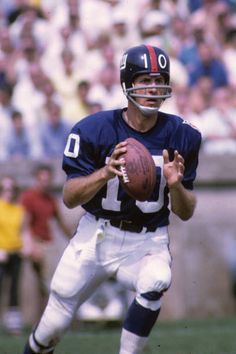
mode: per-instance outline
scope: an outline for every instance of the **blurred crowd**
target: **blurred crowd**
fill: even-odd
[[[186,121],[194,125],[201,131],[203,138],[202,148],[206,154],[216,154],[236,153],[236,0],[55,0],[0,0],[0,161],[27,159],[50,162],[53,158],[62,158],[67,136],[72,126],[87,115],[103,109],[112,109],[126,106],[126,99],[122,91],[119,80],[119,66],[122,53],[128,48],[142,43],[159,46],[169,54],[171,63],[171,83],[174,95],[163,103],[162,110],[182,116]],[[8,257],[9,249],[0,244],[0,286],[3,275],[11,270],[13,286],[10,293],[8,320],[14,324],[13,329],[19,330],[21,320],[18,305],[17,285],[15,268],[20,269],[17,262],[21,262],[19,231],[23,218],[22,207],[13,205],[15,182],[7,177],[0,184],[1,219],[0,226],[8,233],[8,218],[5,213],[10,207],[15,213],[17,222],[10,239],[14,249],[14,257]],[[123,314],[124,296],[119,289],[115,289],[111,279],[87,306],[80,309],[79,318],[120,318]],[[42,207],[41,211],[50,210],[43,217],[46,222],[51,215],[56,218],[67,236],[71,233],[65,229],[55,206],[50,208]],[[30,255],[34,270],[38,276],[41,295],[45,295],[42,284],[41,267]],[[36,197],[40,196],[39,191],[45,187],[45,177],[42,177],[42,184],[36,183]],[[45,243],[40,240],[38,245],[34,242],[35,250],[41,250]],[[51,181],[50,172],[42,168],[47,176],[46,181]],[[28,205],[28,213],[34,211],[34,204]],[[47,242],[46,247],[50,250]]]
[[[119,84],[119,63],[123,51],[132,46],[143,43],[161,46],[171,57],[171,80],[174,96],[163,104],[163,110],[179,115],[196,126],[203,133],[203,148],[206,153],[236,153],[236,147],[236,4],[235,0],[104,0],[0,0],[0,160],[29,158],[39,160],[61,157],[64,148],[67,135],[73,124],[87,115],[102,109],[116,108],[126,106],[126,99]]]

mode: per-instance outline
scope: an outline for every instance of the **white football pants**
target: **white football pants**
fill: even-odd
[[[160,307],[160,300],[150,301],[140,295],[152,291],[162,292],[169,288],[171,281],[171,258],[168,245],[169,239],[167,226],[159,228],[154,232],[142,232],[138,234],[120,230],[110,225],[108,221],[101,219],[97,221],[92,215],[87,213],[81,219],[76,233],[65,250],[57,267],[51,283],[51,292],[47,306],[36,330],[35,335],[38,342],[46,346],[55,344],[69,327],[78,308],[93,292],[100,284],[111,276],[115,276],[127,289],[135,291],[137,301],[144,307],[156,310]]]

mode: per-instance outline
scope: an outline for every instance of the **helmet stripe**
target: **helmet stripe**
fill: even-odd
[[[158,65],[156,53],[154,47],[150,46],[151,45],[146,45],[146,47],[148,50],[150,58],[151,70],[151,72],[158,72]]]

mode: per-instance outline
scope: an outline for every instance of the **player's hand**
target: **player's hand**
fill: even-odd
[[[179,154],[177,150],[176,149],[174,153],[174,157],[173,161],[169,161],[169,155],[168,151],[165,149],[163,150],[164,168],[164,172],[163,172],[167,182],[168,187],[170,188],[174,188],[178,186],[181,182],[183,178],[184,172],[184,161],[183,157]]]
[[[126,144],[127,146],[127,142],[125,141],[123,141],[116,145],[116,146],[107,164],[104,168],[105,168],[105,172],[108,180],[116,176],[116,175],[122,177],[122,173],[120,170],[120,166],[125,165],[125,161],[123,158],[119,157],[127,151]]]

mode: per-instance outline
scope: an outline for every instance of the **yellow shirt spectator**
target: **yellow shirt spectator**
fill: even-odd
[[[8,252],[14,252],[19,250],[22,248],[23,244],[21,237],[21,229],[24,216],[24,212],[22,206],[15,204],[10,203],[4,200],[0,200],[0,250],[4,250]]]

